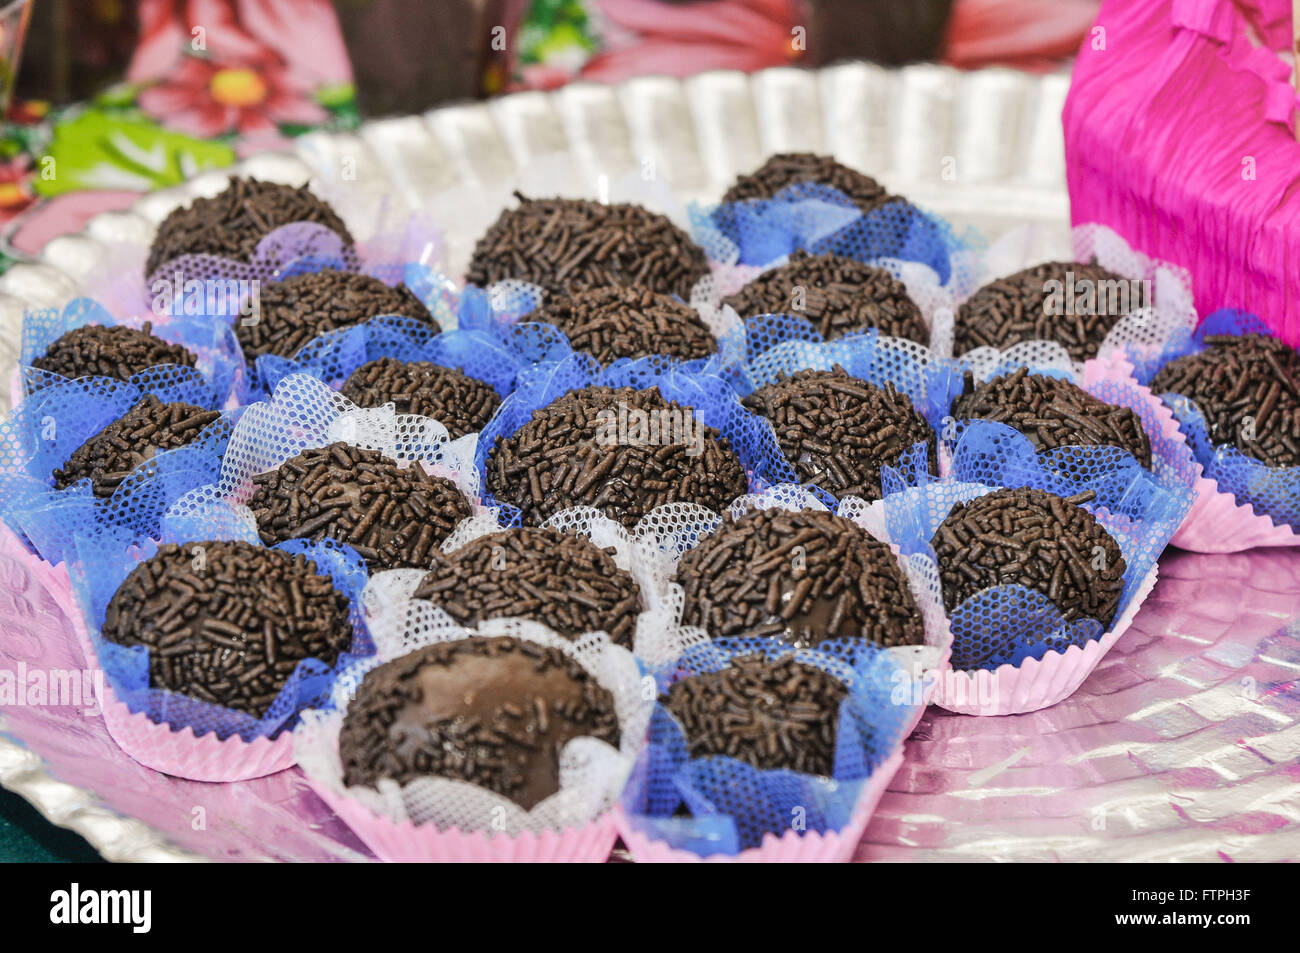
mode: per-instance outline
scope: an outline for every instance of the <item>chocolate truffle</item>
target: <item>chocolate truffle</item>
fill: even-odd
[[[772,154],[755,172],[739,177],[723,196],[723,203],[771,198],[788,186],[799,183],[814,183],[829,186],[843,193],[865,214],[894,199],[882,185],[874,179],[828,157],[807,153]]]
[[[270,544],[290,539],[333,539],[352,547],[374,571],[403,567],[426,568],[432,564],[434,553],[461,520],[471,515],[470,505],[452,481],[428,473],[416,462],[404,467],[380,452],[339,442],[323,447],[306,449],[274,470],[253,477],[254,491],[248,502],[263,541]]]
[[[1204,416],[1212,444],[1228,444],[1271,467],[1300,466],[1300,354],[1278,339],[1259,334],[1206,336],[1207,350],[1175,359],[1160,370],[1152,381],[1151,390],[1158,394],[1175,393],[1194,401]]]
[[[803,483],[820,487],[838,497],[855,495],[871,501],[881,497],[881,467],[894,464],[917,443],[925,443],[930,472],[938,473],[935,433],[907,396],[896,392],[890,382],[882,389],[850,375],[838,366],[829,371],[816,370],[802,371],[760,388],[744,400],[745,406],[771,420],[779,446]]]
[[[959,355],[983,345],[1003,349],[1028,340],[1049,340],[1061,344],[1074,362],[1082,362],[1095,357],[1107,334],[1123,316],[1143,303],[1131,292],[1131,281],[1094,263],[1047,262],[994,281],[977,290],[958,308],[954,328],[954,352]],[[1071,284],[1074,289],[1073,300],[1068,300]],[[1060,282],[1059,287],[1048,282]]]
[[[331,667],[353,638],[348,600],[309,559],[239,541],[166,544],[132,570],[109,602],[101,635],[107,640],[125,646],[143,645],[149,649],[150,685],[262,718],[300,661],[312,657]]]
[[[295,223],[315,223],[334,231],[350,246],[354,240],[340,218],[328,204],[311,192],[307,186],[295,187],[249,178],[232,178],[228,187],[213,198],[197,198],[189,205],[175,209],[161,222],[151,247],[145,270],[146,276],[152,275],[161,265],[184,255],[208,254],[241,261],[251,261],[259,243],[267,234],[282,226]]]
[[[1000,422],[1021,432],[1041,451],[1070,446],[1114,446],[1129,452],[1145,468],[1152,466],[1150,440],[1142,426],[1141,418],[1131,409],[1106,403],[1064,379],[1030,373],[1023,367],[1010,374],[1001,376],[980,385],[954,402],[951,415],[956,420],[980,419]]]
[[[853,331],[876,327],[884,335],[903,338],[929,345],[930,334],[919,308],[908,295],[906,287],[889,272],[846,257],[829,254],[813,254],[800,250],[793,252],[786,264],[762,273],[735,294],[723,299],[723,304],[732,306],[742,318],[765,314],[787,313],[806,318],[826,340],[833,340]]]
[[[502,401],[493,387],[454,368],[443,367],[429,362],[403,362],[388,356],[363,364],[346,379],[341,390],[344,396],[363,407],[377,407],[393,402],[397,413],[427,416],[443,424],[452,440],[482,430]]]
[[[32,360],[32,366],[71,379],[100,376],[126,381],[136,374],[158,365],[177,365],[192,367],[196,365],[196,356],[180,344],[172,344],[153,335],[151,322],[144,322],[140,330],[120,325],[108,326],[86,325],[64,333],[50,345],[45,354]]]
[[[564,332],[574,350],[591,354],[604,366],[620,358],[638,358],[658,353],[686,361],[707,357],[717,349],[715,340],[695,309],[668,294],[655,293],[643,287],[601,287],[565,295],[555,294],[528,319],[552,324]]]
[[[572,391],[533,413],[532,419],[512,436],[498,437],[487,462],[486,484],[498,500],[519,507],[525,524],[538,524],[556,512],[574,506],[592,506],[629,528],[656,506],[675,501],[693,502],[719,512],[748,488],[744,467],[724,437],[695,417],[694,410],[663,398],[657,387],[641,389],[594,386]]]
[[[155,396],[147,395],[125,414],[93,436],[72,453],[65,465],[53,473],[55,489],[64,489],[83,479],[90,479],[93,495],[108,498],[136,468],[159,453],[188,445],[208,426],[220,418],[220,412],[207,410],[185,402],[164,403]]]
[[[559,760],[562,749],[572,738],[591,737],[618,747],[621,735],[612,695],[575,661],[556,648],[507,637],[475,638],[429,645],[373,669],[364,678],[344,718],[338,742],[346,786],[375,788],[380,780],[390,779],[401,785],[423,778],[444,778],[466,782],[504,796],[526,810],[559,791]]]
[[[476,244],[466,276],[467,282],[485,287],[502,280],[516,279],[536,284],[551,292],[573,293],[592,288],[616,285],[637,285],[688,300],[692,286],[709,273],[706,255],[687,235],[667,218],[634,204],[610,204],[565,198],[529,199],[516,192],[520,206],[504,211]]]
[[[686,595],[682,624],[700,627],[713,637],[770,637],[804,648],[832,639],[861,638],[883,646],[923,644],[923,618],[891,548],[849,520],[825,511],[754,510],[736,520],[729,519],[681,558],[676,576]]]
[[[318,335],[340,328],[363,323],[379,315],[398,314],[430,324],[432,333],[438,333],[440,327],[423,303],[402,284],[392,287],[369,275],[326,269],[321,271],[293,276],[281,282],[266,282],[261,285],[259,319],[254,323],[235,322],[235,331],[246,359],[250,362],[266,353],[290,358],[305,344]]]
[[[762,770],[782,769],[829,777],[834,769],[840,706],[849,693],[843,682],[824,671],[787,655],[772,661],[756,654],[732,658],[727,666],[718,671],[694,675],[675,682],[659,700],[683,728],[691,758],[731,757]]]
[[[1094,619],[1108,630],[1114,620],[1124,586],[1125,560],[1116,541],[1088,510],[1079,505],[1096,497],[1092,489],[1066,499],[1036,488],[1000,489],[965,503],[957,503],[939,526],[931,542],[938,561],[944,606],[950,613],[972,596],[993,586],[1020,585],[1044,594],[1068,621],[1084,618]]]
[[[486,620],[507,617],[526,618],[542,622],[560,635],[574,640],[585,633],[602,630],[616,643],[631,650],[640,606],[639,588],[628,572],[618,568],[609,550],[601,549],[586,538],[550,528],[512,528],[475,539],[446,555],[436,555],[433,569],[414,591],[414,598],[434,601],[460,624],[471,628]]]

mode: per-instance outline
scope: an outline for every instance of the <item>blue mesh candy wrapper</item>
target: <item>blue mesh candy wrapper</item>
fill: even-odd
[[[96,376],[52,384],[27,398],[0,426],[0,516],[43,558],[54,565],[71,556],[74,536],[102,526],[118,526],[134,540],[157,538],[164,509],[184,493],[215,478],[237,411],[219,415],[199,427],[199,420],[190,425],[192,436],[185,445],[159,451],[131,467],[130,473],[113,473],[109,482],[97,493],[88,475],[61,487],[55,477],[77,449],[150,396],[135,384]],[[178,381],[170,397],[194,405],[207,390],[199,381]],[[130,448],[139,455],[147,450],[142,445]]]
[[[109,602],[134,568],[159,550],[155,543],[133,548],[119,529],[108,529],[76,537],[76,558],[70,566],[74,590],[85,614],[95,655],[113,690],[132,712],[145,714],[152,722],[169,725],[175,732],[189,726],[198,737],[213,732],[220,740],[235,736],[245,741],[274,736],[293,727],[302,709],[329,705],[335,675],[359,656],[372,655],[374,650],[360,606],[360,597],[367,580],[365,564],[349,547],[329,541],[317,544],[297,540],[271,547],[292,556],[301,555],[315,563],[317,574],[330,577],[333,588],[346,599],[352,632],[351,643],[330,666],[318,658],[302,658],[268,707],[260,715],[151,685],[149,645],[122,645],[101,636]],[[207,565],[207,548],[218,542],[212,537],[194,538],[168,536],[161,542],[178,544],[195,574],[218,571]],[[222,627],[232,620],[217,620],[213,625],[214,652],[222,651]],[[256,543],[253,551],[266,550]],[[173,592],[170,601],[180,598]]]
[[[1229,443],[1214,443],[1204,410],[1189,395],[1167,392],[1159,395],[1172,411],[1195,459],[1220,492],[1230,494],[1239,506],[1252,506],[1256,513],[1269,517],[1275,524],[1300,532],[1300,466],[1270,465]],[[1223,335],[1237,336],[1251,334],[1272,337],[1272,332],[1258,316],[1241,310],[1223,309],[1210,314],[1195,332],[1170,343],[1156,361],[1149,362],[1139,370],[1143,383],[1152,384],[1159,369],[1177,358],[1201,353],[1209,346],[1206,338]]]
[[[941,283],[947,285],[954,275],[953,256],[966,248],[947,223],[904,200],[891,201],[863,214],[848,196],[831,186],[805,182],[786,186],[769,199],[752,199],[724,204],[708,209],[693,205],[690,210],[693,238],[716,260],[739,262],[748,265],[766,265],[800,248],[813,253],[834,253],[865,262],[893,258],[923,263],[935,271]]]
[[[230,401],[243,402],[246,386],[242,354],[233,333],[229,328],[205,315],[170,316],[146,313],[142,318],[117,319],[92,298],[77,298],[61,309],[54,308],[25,312],[20,360],[24,394],[30,394],[68,379],[61,373],[32,366],[33,362],[48,354],[52,345],[65,334],[89,326],[108,328],[122,326],[143,330],[147,321],[150,334],[170,344],[178,345],[194,356],[194,366],[166,363],[140,369],[126,377],[130,384],[165,401],[184,400],[211,409],[223,409]]]
[[[680,364],[664,358],[621,359],[604,369],[589,355],[575,353],[560,361],[529,366],[521,371],[515,392],[505,400],[479,436],[475,459],[475,471],[484,475],[497,440],[512,436],[531,420],[533,413],[573,390],[596,386],[642,389],[657,387],[662,397],[692,409],[697,421],[715,429],[727,440],[744,468],[751,492],[777,483],[798,482],[793,471],[781,452],[769,422],[745,409],[729,383],[713,374],[688,372]],[[499,500],[484,486],[484,506],[498,506],[503,525],[518,526],[522,518],[516,507]]]
[[[209,254],[194,254],[179,256],[157,267],[146,279],[146,289],[152,289],[158,280],[171,280],[178,272],[186,281],[245,280],[281,280],[291,276],[330,268],[343,271],[359,271],[361,263],[356,249],[330,228],[311,222],[299,222],[280,226],[262,237],[250,262]]]
[[[761,844],[765,835],[830,833],[847,827],[870,776],[897,750],[916,710],[909,691],[900,691],[910,678],[889,653],[868,644],[838,647],[835,651],[795,649],[764,639],[718,640],[691,648],[670,668],[655,674],[662,694],[651,720],[650,735],[621,801],[633,831],[698,855],[734,855]],[[779,742],[745,733],[741,738],[728,739],[728,728],[708,716],[705,702],[695,710],[706,712],[698,718],[680,690],[674,695],[672,685],[694,678],[711,693],[737,690],[716,683],[715,673],[736,672],[736,662],[759,671],[805,679],[811,688],[793,706],[809,718],[818,698],[837,710],[817,713],[835,726],[833,740],[819,734],[815,755],[788,740],[783,754]],[[710,753],[734,743],[736,756]],[[796,770],[795,765],[826,770]],[[779,766],[758,767],[755,762]]]
[[[890,539],[908,554],[919,554],[939,563],[932,544],[937,529],[955,505],[979,498],[999,487],[1038,489],[1065,499],[1090,491],[1094,495],[1080,504],[1097,519],[1116,545],[1126,564],[1112,622],[1119,619],[1142,589],[1159,556],[1189,510],[1195,496],[1190,486],[1173,481],[1159,481],[1128,453],[1114,447],[1069,447],[1039,454],[1026,437],[998,422],[972,421],[955,446],[950,477],[941,481],[930,476],[916,453],[903,466],[884,470],[884,506]],[[966,596],[949,614],[954,640],[954,667],[995,669],[1002,664],[1013,665],[1101,637],[1108,628],[1091,618],[1067,618],[1063,611],[1033,588],[1018,583],[992,586]],[[962,665],[962,659],[978,659],[978,664]]]

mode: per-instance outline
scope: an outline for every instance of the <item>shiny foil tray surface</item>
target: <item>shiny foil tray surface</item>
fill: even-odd
[[[312,133],[295,141],[295,154],[266,154],[141,199],[128,211],[99,215],[80,234],[52,240],[38,261],[16,265],[0,279],[0,378],[11,378],[24,307],[61,306],[119,243],[147,243],[157,222],[175,205],[220,191],[230,173],[318,184],[361,239],[415,211],[425,212],[446,231],[444,259],[452,275],[462,269],[474,239],[507,203],[511,192],[628,195],[679,217],[687,201],[716,199],[731,179],[778,151],[827,151],[954,222],[979,228],[991,239],[1027,223],[1068,249],[1068,212],[1059,117],[1069,78],[992,70],[962,73],[926,64],[897,70],[848,63],[820,71],[716,72],[682,81],[654,76],[614,86],[578,85],[368,123],[355,134]],[[1300,549],[1221,556],[1169,552],[1161,562],[1159,582],[1131,628],[1074,696],[1049,709],[1017,717],[973,718],[930,709],[907,744],[906,759],[871,822],[856,859],[870,861],[1005,860],[1283,860],[1300,854]],[[83,709],[16,705],[0,709],[0,783],[29,799],[50,821],[79,831],[110,860],[371,860],[371,854],[309,789],[296,769],[253,781],[218,786],[169,778],[140,766],[115,747],[98,716]],[[0,549],[0,669],[82,669],[60,575],[15,547],[11,538]]]

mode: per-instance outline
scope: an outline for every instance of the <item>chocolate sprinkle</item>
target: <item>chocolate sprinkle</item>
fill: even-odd
[[[470,505],[452,481],[427,473],[417,462],[404,467],[380,452],[337,442],[324,447],[306,449],[274,470],[253,477],[254,491],[247,504],[254,514],[262,541],[269,544],[299,537],[312,540],[333,539],[352,547],[373,571],[404,567],[430,568],[437,549],[461,520],[471,515]]]
[[[361,407],[377,407],[393,402],[397,413],[427,416],[443,424],[453,440],[482,430],[500,404],[501,398],[491,385],[463,373],[460,369],[443,367],[429,362],[402,362],[389,356],[363,364],[349,376],[342,386],[342,394]]]
[[[843,682],[822,670],[787,655],[771,662],[757,654],[733,657],[726,667],[716,672],[698,674],[675,682],[659,700],[683,728],[692,758],[731,757],[762,770],[783,769],[826,777],[833,774],[840,705],[849,693]]]
[[[1271,467],[1300,466],[1300,354],[1276,338],[1258,334],[1212,335],[1206,337],[1207,350],[1178,358],[1163,367],[1152,381],[1151,390],[1157,394],[1176,393],[1194,401],[1204,416],[1212,444],[1231,444],[1244,454]]]
[[[596,287],[635,285],[687,299],[694,284],[710,273],[704,251],[667,218],[634,204],[608,204],[576,199],[529,199],[516,191],[520,206],[504,211],[476,244],[466,276],[467,282],[485,287],[508,278],[535,283],[548,291],[569,294]]]
[[[694,416],[694,410],[663,398],[656,386],[641,390],[595,386],[572,391],[533,413],[531,420],[510,437],[498,437],[488,459],[486,478],[489,489],[501,501],[519,507],[525,524],[538,524],[556,512],[574,506],[592,506],[629,528],[654,507],[674,501],[692,502],[719,511],[747,489],[746,471],[724,437]],[[620,440],[615,421],[624,413],[630,422],[640,411],[660,423],[660,440],[646,439],[629,424]],[[694,445],[681,434],[664,436],[663,423],[684,420],[687,412],[700,441]]]
[[[414,598],[434,601],[460,624],[471,628],[488,619],[511,617],[538,620],[560,635],[573,640],[587,632],[604,631],[615,642],[631,650],[640,604],[638,587],[630,575],[615,564],[611,550],[600,549],[588,539],[549,528],[512,528],[473,540],[448,555],[436,556],[434,567],[414,592]]]
[[[676,575],[686,595],[682,624],[703,628],[711,637],[763,637],[776,639],[800,647],[815,646],[830,639],[861,638],[883,646],[923,644],[924,620],[891,548],[846,518],[823,511],[754,510],[735,520],[730,519],[683,556]]]
[[[882,185],[873,178],[840,163],[830,157],[806,153],[784,153],[772,155],[755,172],[738,177],[722,198],[723,203],[771,198],[789,185],[807,182],[829,186],[843,193],[865,214],[894,199]]]
[[[959,355],[978,347],[989,346],[1001,349],[1024,341],[1049,340],[1061,344],[1074,362],[1082,362],[1096,356],[1100,345],[1118,320],[1139,304],[1126,293],[1121,296],[1108,295],[1107,307],[1102,307],[1102,290],[1113,286],[1101,282],[1121,282],[1120,287],[1129,288],[1129,280],[1094,263],[1046,262],[991,282],[979,289],[958,308],[954,328],[954,352]],[[1052,295],[1045,283],[1054,280],[1066,283],[1068,273],[1073,273],[1075,284],[1086,279],[1096,292],[1096,303],[1089,309],[1080,301],[1075,309],[1108,311],[1102,314],[1049,314],[1047,309]]]
[[[164,545],[133,569],[108,603],[102,637],[124,646],[144,645],[149,649],[150,685],[260,717],[264,716],[300,661],[312,657],[331,667],[353,641],[348,599],[305,557],[262,548],[245,542],[211,541]]]
[[[1038,591],[1051,601],[1068,621],[1091,617],[1108,630],[1115,617],[1124,586],[1125,560],[1116,541],[1091,513],[1078,504],[1096,498],[1091,490],[1066,499],[1035,488],[1001,489],[953,507],[931,540],[938,561],[944,604],[951,613],[968,598],[990,587],[1017,584]]]
[[[161,222],[151,247],[145,271],[149,277],[162,265],[178,257],[193,254],[210,254],[242,261],[252,261],[259,242],[268,234],[281,226],[301,222],[321,225],[337,233],[347,245],[353,245],[353,238],[340,218],[328,204],[311,192],[307,186],[295,187],[255,179],[231,178],[230,185],[215,197],[195,199],[190,205],[175,209]]]
[[[151,322],[144,322],[140,330],[120,325],[108,326],[88,325],[66,332],[51,344],[45,354],[32,360],[33,367],[55,373],[70,379],[99,376],[126,381],[136,374],[159,365],[177,365],[192,367],[196,365],[196,356],[180,344],[172,344],[153,335]]]
[[[905,286],[886,270],[867,265],[850,258],[829,254],[812,254],[799,249],[793,253],[786,264],[764,272],[721,303],[734,308],[742,319],[764,314],[794,314],[807,319],[825,340],[833,340],[853,331],[876,327],[884,335],[903,338],[929,345],[930,333],[919,308],[909,296]],[[796,301],[796,289],[800,289],[802,301]]]
[[[442,330],[423,303],[401,283],[392,288],[379,279],[365,274],[325,269],[318,272],[295,275],[281,282],[265,282],[260,287],[259,320],[254,323],[235,322],[235,332],[248,362],[267,353],[289,358],[313,338],[328,331],[363,323],[379,315],[402,315],[430,325],[432,334]]]
[[[814,484],[838,497],[855,495],[871,501],[881,497],[881,467],[896,464],[915,443],[926,443],[929,472],[938,473],[935,433],[907,396],[896,391],[888,381],[883,390],[852,376],[838,366],[829,371],[816,370],[802,371],[760,388],[744,400],[745,406],[771,420],[780,448],[806,486]]]
[[[684,361],[707,357],[716,350],[716,342],[695,309],[668,294],[655,293],[644,287],[604,287],[578,292],[572,295],[554,295],[529,319],[554,325],[564,332],[574,350],[591,354],[605,367],[621,357],[634,359],[661,353]]]
[[[515,638],[473,638],[429,645],[373,669],[365,676],[344,718],[338,741],[345,786],[375,788],[380,780],[390,779],[403,786],[420,778],[437,777],[463,781],[506,797],[526,810],[559,791],[559,756],[570,739],[589,736],[617,746],[621,736],[612,695],[576,662],[559,650]]]
[[[93,495],[102,498],[109,497],[138,466],[161,452],[188,445],[208,426],[220,418],[220,412],[207,410],[185,402],[164,403],[153,395],[147,395],[125,414],[93,436],[72,453],[64,467],[53,472],[55,489],[64,489],[83,479],[90,479]]]
[[[1064,379],[1030,373],[1023,367],[1010,374],[1001,376],[980,385],[954,402],[951,416],[958,420],[976,419],[1000,422],[1022,432],[1039,451],[1069,446],[1113,446],[1128,451],[1144,467],[1151,468],[1151,445],[1139,416],[1131,409],[1106,403]]]

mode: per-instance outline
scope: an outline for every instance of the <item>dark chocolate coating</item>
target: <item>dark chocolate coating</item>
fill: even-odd
[[[662,354],[683,360],[707,357],[716,350],[716,341],[694,308],[669,295],[634,286],[595,288],[569,295],[554,295],[529,319],[552,324],[564,332],[574,350],[591,354],[604,366],[620,358],[638,358],[653,354]]]
[[[1151,468],[1151,444],[1138,414],[1129,408],[1109,404],[1089,394],[1068,380],[1030,373],[1023,367],[1012,373],[995,378],[980,385],[954,402],[950,416],[957,420],[979,419],[1000,422],[1022,432],[1039,451],[1068,446],[1113,446],[1128,451],[1144,467]]]
[[[923,644],[923,617],[891,548],[846,518],[823,511],[754,510],[735,520],[729,519],[681,558],[676,577],[685,592],[683,624],[700,627],[713,637],[769,637],[801,647],[815,646],[829,639],[861,638],[883,646]]]
[[[597,287],[635,285],[687,299],[694,284],[709,274],[706,255],[687,235],[667,218],[634,204],[610,204],[574,199],[530,199],[516,192],[520,206],[504,211],[477,243],[466,274],[467,282],[485,287],[502,280],[517,279],[537,284],[550,292],[571,293]]]
[[[564,744],[577,737],[594,737],[617,747],[621,737],[612,695],[561,650],[507,637],[475,638],[429,645],[380,666],[367,674],[345,714],[338,744],[347,787],[374,787],[385,778],[403,785],[426,776],[466,781],[510,799],[526,810],[559,791],[559,757]]]
[[[403,567],[428,568],[438,547],[473,510],[453,482],[426,472],[417,462],[404,467],[380,452],[337,442],[324,447],[306,449],[274,470],[253,477],[255,489],[247,504],[254,514],[262,540],[268,545],[290,539],[334,539],[355,549],[373,571]]]
[[[93,495],[103,498],[110,496],[138,466],[161,452],[188,445],[208,426],[220,418],[220,412],[207,410],[185,402],[162,403],[155,395],[147,395],[124,415],[90,438],[73,452],[63,467],[52,472],[55,489],[64,489],[83,479],[90,478]]]
[[[816,183],[832,187],[843,193],[863,212],[869,212],[888,202],[893,198],[878,181],[831,158],[810,153],[786,153],[772,155],[754,172],[739,177],[721,198],[724,203],[770,198],[788,186],[799,183]]]
[[[1095,498],[1095,493],[1089,490],[1067,500],[1036,488],[1000,489],[953,508],[930,540],[938,561],[944,604],[950,613],[972,596],[992,586],[1018,584],[1042,593],[1060,610],[1066,621],[1091,617],[1108,630],[1115,618],[1124,586],[1125,561],[1118,543],[1091,513],[1078,504]]]
[[[903,338],[929,345],[930,333],[919,308],[909,296],[905,286],[887,271],[838,255],[812,254],[799,249],[793,253],[786,264],[762,273],[735,294],[723,299],[723,304],[732,306],[742,319],[763,314],[790,313],[806,318],[826,340],[833,340],[853,331],[876,328],[884,335]],[[796,300],[796,288],[801,292],[802,301]]]
[[[311,192],[306,185],[297,188],[250,178],[233,178],[227,188],[214,197],[196,199],[188,205],[173,210],[160,225],[151,247],[145,270],[148,277],[162,265],[186,254],[209,254],[242,261],[251,261],[259,242],[278,227],[299,222],[317,223],[337,233],[347,245],[353,245],[353,238],[340,218],[328,204]]]
[[[363,323],[379,315],[398,314],[430,324],[435,334],[440,328],[423,303],[401,283],[392,288],[379,279],[365,274],[325,269],[318,272],[295,275],[281,282],[266,282],[261,285],[259,318],[255,323],[235,322],[235,332],[248,362],[267,353],[289,358],[313,338],[328,331]]]
[[[629,574],[617,566],[611,554],[586,538],[549,528],[522,527],[509,529],[473,540],[448,555],[437,555],[433,569],[414,592],[414,598],[434,601],[459,623],[470,628],[493,618],[514,617],[538,620],[560,635],[573,639],[591,631],[604,630],[614,642],[631,650],[640,606],[638,586]]]
[[[1244,454],[1271,467],[1300,467],[1300,354],[1280,340],[1260,334],[1207,336],[1207,350],[1173,360],[1159,371],[1150,387],[1155,394],[1177,393],[1195,402],[1206,420],[1211,443],[1233,445]]]
[[[398,414],[413,414],[429,417],[443,424],[452,440],[482,430],[500,404],[501,398],[491,385],[463,373],[460,369],[443,367],[429,362],[403,362],[388,356],[363,364],[349,376],[341,388],[343,395],[362,407],[377,407],[392,402]]]
[[[307,559],[243,542],[211,541],[161,545],[155,555],[135,566],[110,600],[101,632],[105,639],[123,645],[148,646],[150,684],[262,718],[300,661],[311,657],[331,666],[353,641],[348,599]]]
[[[694,675],[675,682],[660,701],[684,729],[692,759],[726,755],[762,770],[784,769],[827,777],[833,773],[840,705],[849,693],[843,682],[818,668],[785,656],[771,662],[756,654],[731,658],[729,665],[719,671]]]
[[[45,354],[32,360],[33,367],[59,374],[70,379],[99,376],[125,381],[133,375],[159,365],[177,365],[192,367],[196,365],[196,356],[180,344],[173,344],[152,335],[152,322],[144,322],[140,330],[120,325],[108,326],[86,325],[64,333],[50,345]]]
[[[895,464],[916,443],[926,443],[929,471],[937,474],[936,434],[906,395],[897,392],[889,382],[883,390],[850,375],[838,366],[829,371],[805,370],[758,389],[743,401],[746,407],[771,420],[781,449],[803,483],[820,487],[838,497],[855,495],[871,501],[881,497],[881,467]]]
[[[1097,356],[1099,347],[1114,325],[1138,304],[1129,293],[1107,302],[1106,306],[1096,305],[1094,309],[1109,311],[1105,314],[1048,314],[1047,309],[1052,297],[1045,283],[1054,280],[1066,283],[1067,273],[1073,273],[1075,283],[1086,279],[1099,294],[1103,288],[1120,287],[1099,284],[1103,282],[1121,282],[1124,288],[1129,287],[1129,280],[1094,263],[1046,262],[986,284],[960,305],[954,324],[954,352],[959,355],[981,346],[990,346],[1002,349],[1021,342],[1040,339],[1061,343],[1073,361],[1082,362]]]
[[[725,438],[690,414],[693,429],[702,439],[697,443],[663,436],[662,422],[683,421],[686,408],[662,397],[657,387],[641,389],[594,386],[572,391],[533,413],[532,419],[513,435],[498,438],[488,457],[486,484],[498,500],[520,507],[524,523],[535,525],[562,509],[584,505],[595,507],[628,528],[655,506],[676,501],[694,502],[719,512],[747,489],[746,472]],[[658,444],[620,439],[616,422],[622,406],[630,421],[635,411],[659,415],[661,439]],[[636,437],[629,423],[625,437]]]

